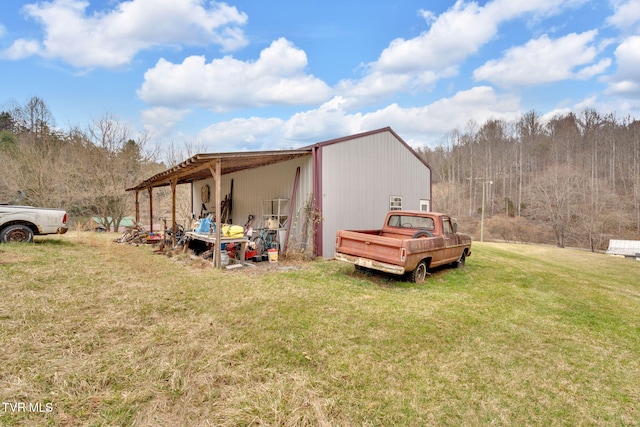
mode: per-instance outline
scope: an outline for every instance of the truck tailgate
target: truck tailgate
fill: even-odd
[[[336,239],[336,252],[342,253],[354,256],[366,258],[390,264],[402,265],[403,263],[400,258],[402,245],[403,241],[395,238],[380,236],[377,231],[364,232],[346,231],[338,231]]]

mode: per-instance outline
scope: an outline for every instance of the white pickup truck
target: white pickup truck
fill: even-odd
[[[4,204],[0,204],[0,243],[19,242],[32,242],[34,235],[59,234],[63,234],[67,232],[67,215],[66,210],[42,208]]]

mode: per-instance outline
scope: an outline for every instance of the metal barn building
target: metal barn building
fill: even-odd
[[[199,154],[174,167],[156,175],[128,190],[138,192],[146,189],[151,193],[153,187],[190,183],[192,196],[192,211],[196,217],[214,212],[224,199],[232,199],[226,222],[243,225],[250,215],[255,215],[254,228],[267,227],[267,223],[277,221],[281,246],[295,249],[304,245],[316,255],[332,259],[336,232],[340,229],[369,229],[380,228],[386,213],[393,209],[431,210],[431,171],[429,165],[388,126],[377,130],[331,140],[292,150]]]

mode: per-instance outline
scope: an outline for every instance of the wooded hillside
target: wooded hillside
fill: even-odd
[[[157,152],[149,149],[147,136],[135,133],[125,124],[108,115],[88,125],[86,129],[74,128],[66,133],[56,130],[53,116],[40,98],[33,98],[26,105],[0,112],[0,200],[4,202],[15,198],[19,190],[24,191],[24,199],[18,203],[35,206],[63,208],[68,211],[72,225],[77,225],[92,217],[102,218],[103,224],[117,225],[123,217],[132,214],[134,207],[133,195],[124,189],[155,173],[164,169],[165,165],[156,162]]]
[[[609,238],[634,239],[640,235],[640,122],[630,117],[618,118],[613,113],[603,114],[593,110],[585,110],[578,113],[569,113],[544,120],[538,112],[531,111],[516,122],[490,120],[481,125],[470,123],[465,130],[454,130],[439,147],[419,150],[432,167],[434,184],[433,205],[438,209],[477,222],[482,212],[483,188],[485,196],[485,234],[497,239],[541,242],[584,247],[594,250],[606,248]]]
[[[534,110],[524,115],[516,122],[490,120],[482,124],[470,122],[465,130],[453,130],[436,148],[424,147],[418,150],[432,167],[434,186],[432,205],[435,210],[450,213],[459,219],[461,228],[479,238],[556,244],[560,246],[576,246],[598,250],[605,249],[610,238],[640,239],[640,121],[630,117],[618,118],[614,113],[604,114],[591,109],[546,119]],[[0,201],[12,200],[20,189],[27,195],[23,203],[39,206],[66,208],[73,222],[79,222],[90,217],[112,218],[115,223],[134,212],[133,195],[123,190],[166,168],[158,159],[161,153],[150,147],[148,135],[137,133],[111,115],[107,115],[83,128],[74,128],[65,132],[57,130],[52,115],[43,101],[35,96],[25,106],[15,106],[0,112]],[[163,207],[163,190],[154,192],[154,222],[160,222],[168,208]],[[162,155],[170,164],[182,161],[184,156],[172,152]],[[484,228],[481,223],[484,191]],[[145,200],[141,199],[140,207],[145,210]]]

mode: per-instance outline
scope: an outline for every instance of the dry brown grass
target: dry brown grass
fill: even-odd
[[[0,425],[114,425],[162,426],[309,425],[637,425],[640,413],[640,321],[637,315],[640,307],[640,263],[595,254],[522,245],[474,244],[474,254],[464,270],[440,270],[423,285],[398,283],[385,276],[366,276],[334,262],[297,262],[220,272],[178,256],[170,258],[154,254],[151,248],[111,244],[112,235],[73,233],[66,236],[40,239],[33,245],[11,245],[0,248],[0,281],[5,297],[0,301],[1,401],[52,404],[52,413],[0,411]]]

